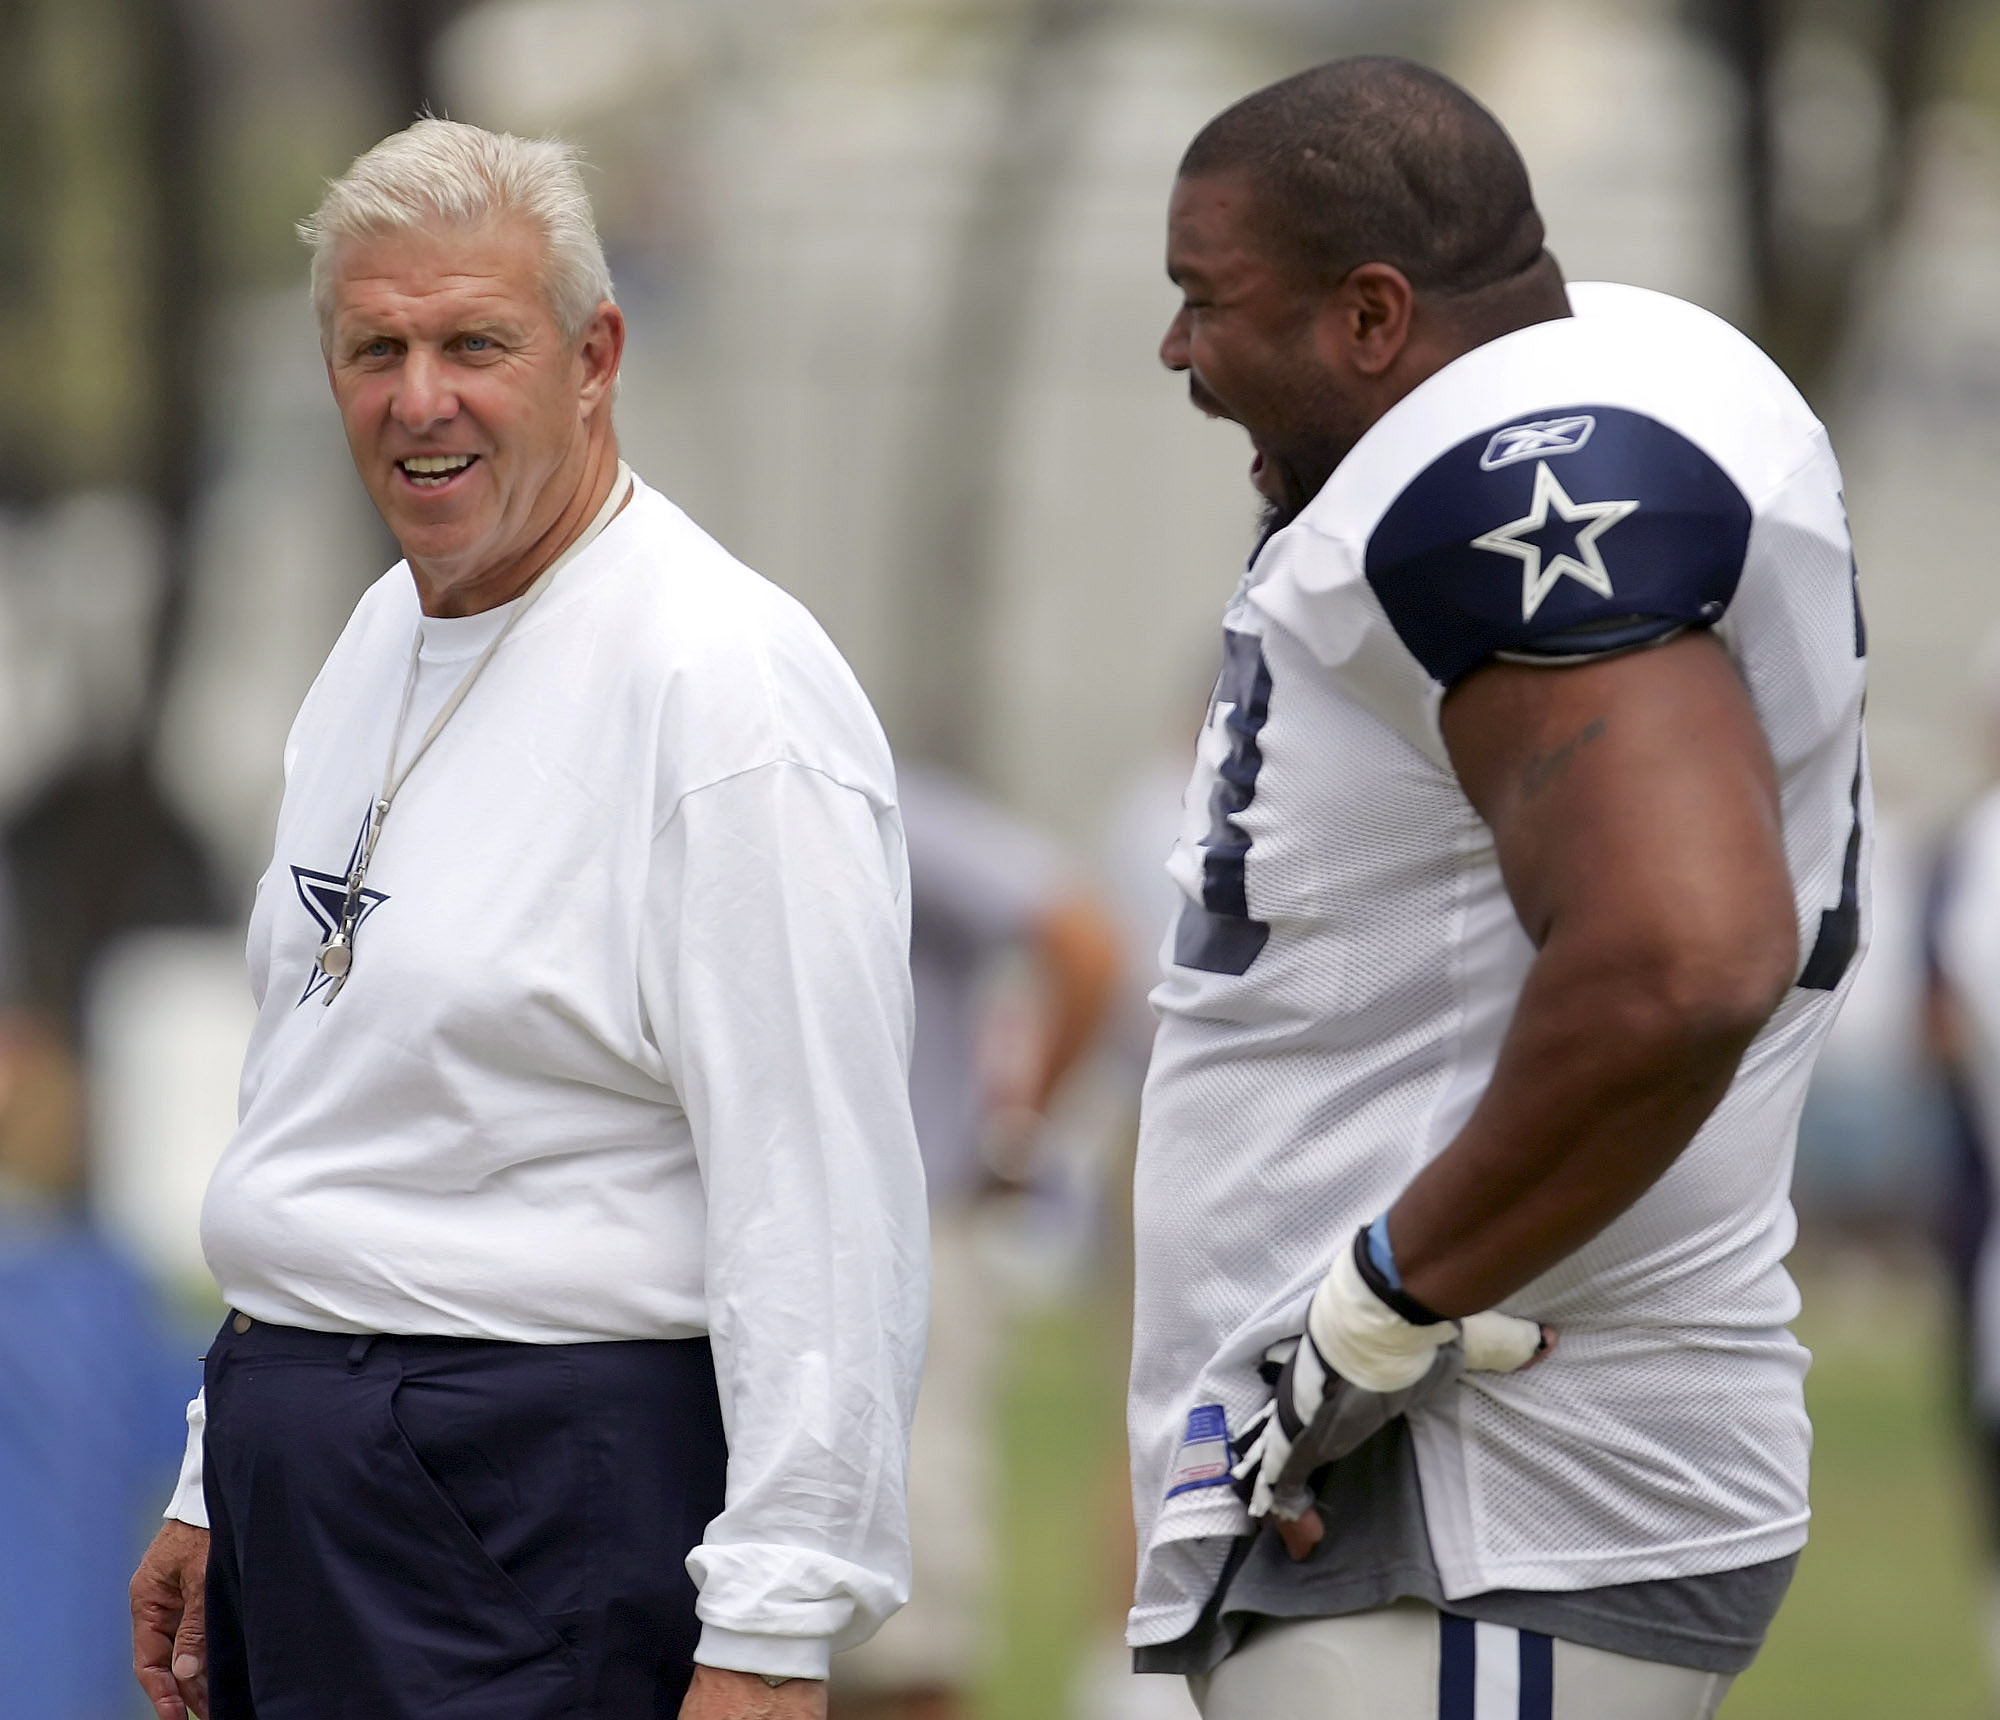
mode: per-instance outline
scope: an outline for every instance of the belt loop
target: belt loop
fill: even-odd
[[[376,1334],[364,1334],[355,1338],[347,1354],[347,1366],[351,1372],[358,1371],[362,1367],[373,1344],[376,1340]]]

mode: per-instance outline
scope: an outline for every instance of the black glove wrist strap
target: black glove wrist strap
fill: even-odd
[[[1374,1259],[1369,1243],[1370,1227],[1365,1225],[1356,1234],[1354,1244],[1355,1262],[1363,1284],[1394,1312],[1413,1325],[1428,1326],[1444,1323],[1445,1318],[1393,1282]]]

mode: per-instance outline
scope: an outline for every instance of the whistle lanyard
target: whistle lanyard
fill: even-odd
[[[480,674],[519,621],[549,587],[558,573],[580,555],[603,531],[631,493],[635,484],[628,466],[621,460],[609,494],[585,530],[541,573],[515,603],[509,615],[436,714],[408,758],[398,769],[398,752],[418,679],[422,640],[421,622],[414,638],[397,718],[391,733],[389,752],[381,789],[371,808],[367,826],[348,877],[339,924],[317,953],[317,966],[332,982],[323,995],[327,1004],[340,992],[352,967],[354,934],[359,918],[367,874],[389,811],[404,783],[471,691]]]

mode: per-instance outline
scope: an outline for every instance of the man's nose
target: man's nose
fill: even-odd
[[[1183,307],[1173,317],[1163,338],[1159,350],[1160,362],[1171,371],[1184,373],[1189,367],[1188,344],[1189,312]]]
[[[419,349],[413,349],[406,355],[398,380],[393,409],[398,425],[411,432],[420,433],[454,417],[459,403],[446,368],[438,356]]]

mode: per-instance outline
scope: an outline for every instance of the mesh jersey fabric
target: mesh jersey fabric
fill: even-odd
[[[1809,1434],[1801,1388],[1808,1357],[1787,1331],[1798,1297],[1782,1263],[1795,1235],[1788,1194],[1794,1135],[1812,1062],[1865,942],[1868,797],[1860,725],[1864,650],[1838,469],[1823,430],[1777,368],[1724,322],[1663,295],[1601,284],[1570,289],[1574,315],[1476,348],[1430,379],[1372,427],[1301,516],[1265,541],[1225,613],[1226,656],[1169,867],[1185,899],[1153,1001],[1162,1019],[1144,1096],[1135,1189],[1136,1297],[1130,1428],[1141,1563],[1130,1641],[1169,1642],[1191,1627],[1247,1517],[1221,1477],[1181,1457],[1222,1418],[1233,1431],[1267,1396],[1256,1369],[1265,1346],[1296,1331],[1331,1254],[1451,1141],[1486,1085],[1533,953],[1503,888],[1491,837],[1452,775],[1437,720],[1447,681],[1495,653],[1575,658],[1693,625],[1712,627],[1743,675],[1776,764],[1804,968],[1715,1113],[1666,1176],[1602,1234],[1504,1304],[1563,1333],[1551,1361],[1521,1376],[1473,1376],[1411,1417],[1429,1533],[1447,1600],[1500,1588],[1570,1590],[1693,1575],[1780,1559],[1804,1542]]]

